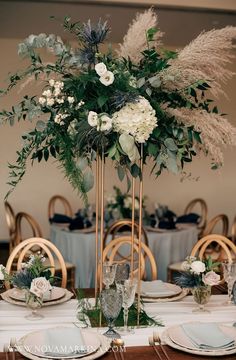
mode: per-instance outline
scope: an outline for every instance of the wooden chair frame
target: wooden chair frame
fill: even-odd
[[[236,244],[236,217],[235,215],[233,222],[231,230],[231,238],[234,244]]]
[[[67,272],[65,262],[60,252],[55,245],[48,240],[38,237],[33,237],[35,238],[30,238],[22,241],[15,247],[10,255],[6,265],[6,270],[9,274],[15,259],[17,259],[17,270],[21,269],[21,265],[24,258],[30,251],[35,246],[39,247],[45,251],[43,252],[47,255],[50,262],[50,266],[52,267],[51,271],[53,276],[55,273],[55,261],[52,252],[56,255],[60,264],[62,274],[62,278],[61,287],[65,288],[67,283]],[[10,288],[10,284],[6,284],[6,288],[8,289]]]
[[[201,230],[200,234],[205,228],[207,223],[208,209],[206,202],[202,199],[201,198],[198,198],[191,200],[184,210],[184,214],[189,214],[196,205],[199,204],[201,209],[201,220],[197,227]]]
[[[70,216],[68,217],[73,217],[73,211],[71,206],[68,200],[64,197],[60,195],[55,195],[49,200],[48,209],[48,218],[51,219],[55,213],[55,205],[57,201],[61,202],[64,208],[64,211],[65,215]]]
[[[131,240],[130,236],[123,236],[110,241],[103,251],[103,261],[115,262],[119,263],[123,263],[128,260],[123,259],[119,260],[114,260],[114,258],[120,247],[125,244],[129,244],[131,247]],[[147,245],[142,242],[141,245],[142,250],[141,257],[141,278],[143,278],[145,273],[145,254],[147,259],[149,259],[151,267],[152,279],[153,280],[157,279],[157,267],[155,259],[151,251],[148,247]],[[134,242],[134,249],[138,254],[138,247],[139,241],[135,237]],[[138,269],[137,268],[134,272],[134,273],[138,271]],[[110,256],[108,256],[108,255],[111,250]]]
[[[36,220],[29,214],[28,214],[24,212],[19,212],[16,216],[16,231],[14,245],[13,247],[17,245],[23,240],[22,237],[22,225],[21,223],[23,219],[26,220],[32,230],[33,237],[37,237],[42,238],[42,232],[40,227]]]
[[[206,226],[204,231],[203,232],[203,236],[205,236],[211,234],[214,228],[218,223],[222,221],[222,235],[226,237],[228,236],[229,225],[229,221],[227,215],[223,214],[219,214],[212,218]]]

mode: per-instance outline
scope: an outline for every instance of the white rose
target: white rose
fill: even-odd
[[[217,285],[219,284],[220,280],[220,275],[217,274],[213,271],[209,271],[208,273],[204,275],[202,279],[204,283],[204,284],[212,286]]]
[[[39,100],[38,101],[40,105],[44,106],[46,103],[46,98],[44,97],[39,97]]]
[[[49,84],[52,88],[54,86],[55,82],[55,80],[54,79],[50,79],[49,82]]]
[[[39,277],[34,279],[33,279],[31,283],[30,292],[36,295],[37,296],[42,298],[44,294],[48,291],[52,289],[52,287],[49,281],[44,277]]]
[[[95,69],[96,73],[100,76],[102,76],[107,72],[107,68],[105,64],[102,62],[99,63],[95,65]]]
[[[47,101],[47,105],[49,106],[53,106],[55,102],[53,98],[48,98]]]
[[[190,270],[191,266],[191,265],[188,261],[184,261],[183,263],[182,261],[181,268],[183,271],[187,271]]]
[[[90,111],[88,115],[88,121],[89,125],[93,127],[98,125],[98,114],[96,112],[92,111]]]
[[[191,270],[195,273],[198,274],[203,273],[206,269],[205,264],[201,261],[197,260],[193,262],[192,262],[191,266]]]
[[[104,85],[107,86],[111,85],[114,81],[114,75],[111,71],[107,71],[106,73],[99,78],[100,82]]]
[[[109,131],[112,127],[112,119],[106,115],[101,115],[100,120],[100,127],[98,124],[97,130],[104,131]]]
[[[70,104],[73,104],[75,100],[74,97],[70,96],[69,95],[67,99]]]
[[[5,268],[1,263],[0,266],[0,280],[4,280],[5,278],[4,274]]]

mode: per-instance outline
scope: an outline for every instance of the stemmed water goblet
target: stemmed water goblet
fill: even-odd
[[[105,318],[106,318],[108,325],[108,329],[104,334],[105,336],[113,338],[120,338],[120,335],[114,329],[114,323],[118,316],[121,310],[122,306],[122,296],[121,292],[114,288],[109,288],[101,291],[100,298],[101,309]]]
[[[118,263],[116,268],[115,281],[116,282],[121,282],[127,280],[129,278],[130,270],[130,265],[127,263]]]
[[[117,264],[113,263],[105,262],[103,264],[103,282],[105,286],[105,289],[109,289],[109,286],[113,283],[115,279],[116,271]]]
[[[129,309],[133,303],[134,302],[137,285],[137,280],[135,279],[129,279],[122,282],[117,282],[116,284],[118,291],[122,294],[123,302],[122,302],[124,317],[124,328],[119,330],[124,334],[132,333],[133,331],[129,328],[128,327],[128,319]]]
[[[232,291],[233,285],[236,280],[236,262],[234,261],[224,261],[222,262],[223,272],[224,278],[227,283],[228,289],[228,301],[224,304],[228,304],[228,305],[232,304]]]

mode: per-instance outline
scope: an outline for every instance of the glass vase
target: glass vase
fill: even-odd
[[[205,309],[205,306],[209,301],[211,294],[211,286],[207,285],[203,286],[196,287],[192,289],[191,290],[194,300],[198,305],[198,308],[194,309],[193,308],[193,312],[210,312],[209,310]]]
[[[38,313],[38,310],[42,307],[43,301],[43,299],[42,298],[37,296],[29,291],[28,292],[27,290],[25,300],[26,298],[26,305],[31,311],[31,313],[26,315],[25,318],[29,320],[38,320],[43,318],[44,317],[42,314]]]

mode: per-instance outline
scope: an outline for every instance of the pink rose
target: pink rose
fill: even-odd
[[[44,294],[48,291],[52,289],[50,282],[44,277],[40,277],[33,279],[31,283],[30,292],[34,294],[38,297],[42,298]]]
[[[203,277],[202,279],[204,283],[204,284],[212,286],[217,285],[219,284],[220,280],[220,275],[217,274],[213,271],[209,271],[211,272],[206,273]]]

